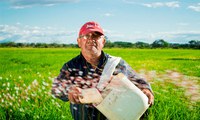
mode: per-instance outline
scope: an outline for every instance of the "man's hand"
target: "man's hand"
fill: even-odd
[[[68,94],[68,98],[71,103],[76,104],[74,103],[79,104],[80,104],[79,98],[81,94],[81,89],[77,87],[73,86],[71,87],[70,88]]]
[[[150,90],[148,89],[142,89],[142,91],[148,98],[148,105],[149,103],[151,107],[152,106],[154,101],[154,97]]]

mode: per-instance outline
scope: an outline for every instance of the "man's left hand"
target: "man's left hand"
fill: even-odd
[[[148,98],[148,103],[151,107],[152,106],[154,101],[154,97],[151,91],[150,90],[145,88],[146,89],[142,89],[142,91]]]

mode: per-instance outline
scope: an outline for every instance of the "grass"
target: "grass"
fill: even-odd
[[[5,119],[65,119],[72,120],[69,109],[69,103],[62,102],[62,101],[53,97],[52,96],[50,91],[53,78],[57,76],[62,65],[67,61],[71,59],[80,53],[80,49],[44,48],[46,49],[38,48],[0,48],[0,87],[1,85],[0,94],[0,119],[4,120]],[[200,118],[199,86],[200,84],[200,54],[199,50],[185,50],[179,49],[175,50],[169,49],[124,49],[116,48],[114,49],[105,49],[104,51],[114,56],[120,56],[129,63],[134,70],[148,79],[151,84],[154,91],[155,99],[155,103],[148,111],[148,115],[145,119],[154,120],[196,120]]]

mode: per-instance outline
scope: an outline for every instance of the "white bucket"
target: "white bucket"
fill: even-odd
[[[118,74],[118,75],[113,77],[113,78],[106,88],[102,94],[103,98],[104,98],[102,102],[96,106],[95,107],[100,111],[110,120],[138,120],[147,109],[149,107],[148,103],[148,99],[146,95],[129,80],[128,81],[127,77],[122,74]]]

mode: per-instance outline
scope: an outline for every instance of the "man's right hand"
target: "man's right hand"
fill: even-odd
[[[71,103],[76,104],[80,104],[79,97],[81,97],[81,91],[82,89],[78,87],[74,86],[70,87],[70,88],[68,92],[68,98]]]

